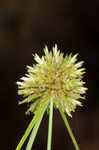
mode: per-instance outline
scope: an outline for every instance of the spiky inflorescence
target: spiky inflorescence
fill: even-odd
[[[27,71],[28,73],[23,77],[21,79],[18,83],[17,81],[18,87],[18,94],[23,95],[24,99],[23,101],[19,102],[19,104],[26,103],[30,103],[30,106],[26,113],[33,112],[35,112],[38,108],[43,103],[48,99],[53,98],[54,105],[55,109],[61,107],[64,112],[66,112],[70,117],[71,115],[71,111],[75,111],[77,105],[82,106],[81,101],[80,103],[79,99],[84,99],[83,95],[86,91],[88,89],[84,87],[84,83],[82,80],[83,74],[85,73],[84,68],[80,68],[82,67],[83,61],[77,62],[77,54],[73,56],[71,55],[73,54],[67,55],[65,56],[67,57],[63,57],[63,53],[61,53],[58,49],[56,44],[55,47],[53,47],[52,51],[49,52],[47,45],[44,50],[45,56],[39,57],[36,53],[34,57],[34,58],[37,64],[36,64],[32,66],[27,66]]]

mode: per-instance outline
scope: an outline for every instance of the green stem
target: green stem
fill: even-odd
[[[39,108],[35,115],[28,126],[25,133],[19,143],[16,149],[16,150],[20,150],[28,136],[34,126],[37,121],[38,118],[42,111],[45,107],[45,103],[40,106],[42,107],[39,107]],[[45,102],[48,103],[49,103],[49,101]]]
[[[73,134],[70,126],[67,119],[65,114],[64,113],[60,107],[59,109],[60,113],[62,117],[62,119],[63,119],[68,131],[74,145],[76,150],[80,150],[75,138]]]
[[[34,127],[30,136],[30,138],[26,148],[26,150],[31,150],[33,144],[38,130],[42,120],[44,114],[46,110],[49,103],[47,103],[44,108],[42,112],[38,118],[38,119]]]
[[[51,97],[50,102],[50,108],[49,117],[49,121],[48,134],[48,139],[47,146],[47,150],[51,150],[51,146],[52,134],[52,127],[53,113],[53,99]]]

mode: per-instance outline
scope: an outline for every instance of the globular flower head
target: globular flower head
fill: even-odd
[[[43,103],[48,99],[53,98],[54,108],[58,108],[61,107],[63,111],[67,113],[70,117],[72,111],[75,111],[77,105],[82,106],[81,101],[80,103],[79,99],[84,99],[84,95],[87,89],[87,88],[84,87],[84,83],[82,80],[84,72],[85,74],[85,69],[81,68],[83,63],[83,61],[77,62],[77,54],[73,56],[72,54],[68,55],[67,54],[64,58],[63,53],[61,53],[58,49],[56,44],[50,52],[47,47],[47,45],[44,50],[45,55],[40,58],[36,53],[34,57],[36,64],[32,66],[27,66],[27,74],[23,77],[21,78],[19,82],[17,82],[18,86],[18,94],[23,95],[24,99],[23,101],[19,102],[19,104],[26,103],[30,103],[29,108],[27,111],[27,113],[31,112],[35,113],[38,108]]]

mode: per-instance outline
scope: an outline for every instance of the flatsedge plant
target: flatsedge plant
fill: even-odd
[[[31,66],[27,66],[27,72],[24,77],[23,77],[17,82],[18,88],[18,93],[19,95],[23,95],[23,101],[20,101],[19,104],[28,103],[29,107],[25,114],[29,114],[31,111],[34,115],[33,118],[30,123],[25,133],[19,143],[16,149],[16,150],[20,150],[30,133],[30,136],[29,141],[26,147],[26,150],[31,150],[32,147],[37,133],[43,117],[45,112],[47,111],[49,115],[48,137],[47,148],[47,150],[51,150],[52,131],[53,109],[53,108],[58,109],[64,122],[66,126],[73,143],[76,150],[79,150],[79,147],[73,134],[67,119],[66,114],[71,117],[72,117],[71,111],[72,112],[73,111],[74,112],[77,106],[82,106],[82,104],[79,99],[84,99],[84,93],[85,95],[87,88],[83,86],[85,84],[82,79],[83,79],[83,75],[85,72],[85,68],[82,68],[83,62],[84,61],[77,62],[77,55],[79,54],[72,55],[72,53],[68,55],[64,56],[64,54],[58,50],[57,45],[56,45],[51,49],[53,50],[49,51],[47,46],[45,46],[44,51],[45,55],[40,58],[36,53],[34,56],[34,60],[37,62]]]

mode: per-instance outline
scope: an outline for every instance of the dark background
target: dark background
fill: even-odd
[[[73,131],[79,144],[81,150],[98,150],[99,148],[99,85],[99,30],[99,1],[97,0],[92,1],[84,0],[77,1],[71,0],[37,0],[23,1],[13,0],[5,1],[1,0],[0,3],[0,92],[0,150],[14,150],[22,136],[28,124],[32,118],[32,116],[26,116],[25,113],[27,106],[25,105],[18,106],[18,102],[20,98],[17,94],[17,89],[16,82],[26,71],[26,65],[30,65],[34,63],[32,53],[37,53],[41,56],[43,53],[43,49],[46,43],[50,49],[56,42],[63,53],[67,53],[74,52],[72,54],[79,53],[78,60],[84,60],[85,62],[84,66],[87,72],[84,79],[88,88],[86,99],[83,103],[83,108],[77,108],[77,112],[73,113],[73,118],[69,120]],[[70,150],[74,150],[74,147],[59,113],[56,111],[54,114],[53,129],[53,133],[52,150],[58,150],[63,149]],[[36,150],[45,150],[47,143],[47,133],[48,117],[46,114],[42,123],[35,141],[33,149]],[[25,150],[26,143],[22,149]]]

